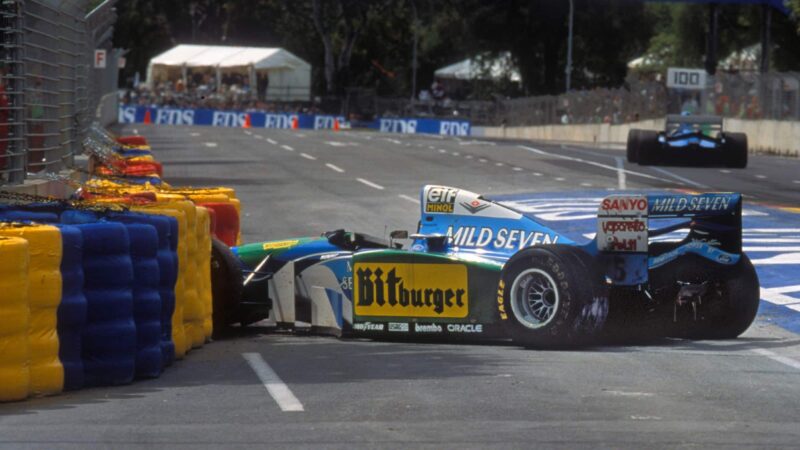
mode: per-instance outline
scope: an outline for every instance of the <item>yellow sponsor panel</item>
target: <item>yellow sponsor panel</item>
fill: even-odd
[[[288,248],[298,244],[299,240],[286,240],[284,241],[280,241],[264,243],[262,246],[262,250],[271,250]]]
[[[363,316],[417,317],[440,318],[465,318],[469,312],[467,270],[464,265],[450,264],[424,264],[416,265],[404,263],[357,263],[354,267],[355,314]]]

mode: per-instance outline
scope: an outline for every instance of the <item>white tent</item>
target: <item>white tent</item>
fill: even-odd
[[[306,101],[310,99],[311,65],[286,50],[277,48],[190,45],[179,45],[149,60],[146,78],[152,87],[154,83],[168,80],[175,81],[180,78],[186,79],[189,70],[206,68],[214,71],[218,87],[222,73],[238,73],[249,76],[250,86],[256,86],[256,77],[265,72],[269,78],[269,86],[267,90],[267,99],[285,101]]]
[[[510,53],[506,52],[496,57],[480,57],[467,59],[447,66],[439,69],[435,71],[435,77],[445,79],[472,80],[498,80],[508,77],[511,81],[520,82],[521,78],[520,74],[514,64]]]

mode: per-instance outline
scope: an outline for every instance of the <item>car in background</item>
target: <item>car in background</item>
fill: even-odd
[[[627,142],[627,162],[645,165],[721,166],[735,168],[746,168],[748,160],[748,143],[746,134],[723,131],[723,118],[716,116],[680,114],[682,115],[667,115],[664,131],[633,129],[629,131]]]

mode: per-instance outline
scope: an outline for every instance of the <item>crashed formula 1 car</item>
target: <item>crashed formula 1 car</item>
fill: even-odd
[[[741,195],[732,193],[686,194],[611,195],[598,204],[596,237],[586,244],[577,242],[519,212],[474,193],[451,187],[428,185],[421,190],[421,219],[416,234],[393,232],[389,241],[337,229],[317,237],[304,237],[251,244],[231,249],[215,244],[213,265],[215,329],[236,322],[246,325],[268,317],[278,326],[344,336],[485,339],[506,339],[525,346],[547,347],[591,343],[608,328],[658,324],[665,335],[695,338],[736,338],[753,322],[759,303],[759,284],[753,266],[741,249]],[[681,239],[663,241],[663,237],[681,233]],[[406,249],[396,240],[411,239]]]
[[[716,165],[735,168],[746,168],[748,159],[748,144],[746,134],[723,131],[723,119],[717,116],[667,115],[665,130],[661,132],[649,130],[630,129],[627,141],[627,162],[643,165]]]

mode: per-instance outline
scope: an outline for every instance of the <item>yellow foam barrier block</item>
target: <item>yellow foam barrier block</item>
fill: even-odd
[[[0,401],[12,401],[26,399],[30,390],[30,373],[29,362],[31,357],[28,339],[28,331],[30,324],[30,311],[28,298],[29,282],[29,245],[25,239],[14,237],[0,237]]]
[[[178,267],[178,274],[175,286],[175,307],[172,317],[172,338],[175,348],[175,356],[178,360],[183,358],[191,346],[186,337],[184,327],[184,306],[186,302],[186,273],[189,267],[187,259],[187,227],[186,214],[184,210],[186,205],[176,205],[168,203],[153,203],[145,205],[132,207],[131,211],[175,217],[178,222],[178,243],[177,247]]]
[[[188,347],[187,349],[201,347],[205,342],[205,334],[203,328],[203,305],[199,293],[198,281],[199,277],[198,235],[197,228],[197,207],[183,195],[179,194],[156,192],[157,202],[165,202],[166,204],[179,206],[186,215],[186,242],[187,266],[185,274],[183,317],[183,325]]]
[[[36,395],[45,395],[63,391],[64,373],[58,354],[59,344],[57,329],[57,311],[62,295],[62,282],[60,268],[62,253],[61,233],[56,227],[41,225],[28,225],[0,224],[0,235],[21,237],[29,242],[29,271],[28,298],[30,310],[30,322],[28,332],[28,340],[30,348],[30,393]]]
[[[210,339],[213,331],[212,310],[211,275],[211,243],[210,214],[207,208],[197,207],[198,254],[199,265],[198,276],[199,295],[203,308],[203,325],[204,337],[207,342]]]

